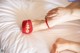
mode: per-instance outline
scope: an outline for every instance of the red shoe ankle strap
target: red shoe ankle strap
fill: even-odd
[[[48,28],[50,28],[48,22],[47,18],[45,18],[45,21]]]

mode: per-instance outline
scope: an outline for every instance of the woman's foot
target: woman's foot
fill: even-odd
[[[59,37],[53,45],[52,48],[51,53],[57,53],[67,50],[74,52],[77,52],[75,53],[80,52],[80,43],[67,40],[60,38]]]

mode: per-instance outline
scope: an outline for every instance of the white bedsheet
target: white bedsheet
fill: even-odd
[[[12,0],[11,1],[9,0],[3,0],[1,1],[0,2],[0,45],[1,51],[2,49],[4,53],[50,53],[50,48],[51,46],[55,41],[58,37],[60,37],[71,40],[75,41],[80,42],[80,20],[69,23],[65,23],[68,25],[66,27],[65,24],[57,26],[56,26],[52,29],[45,31],[40,31],[29,34],[23,34],[21,31],[21,24],[22,20],[26,19],[30,19],[28,18],[32,19],[33,16],[34,19],[39,17],[36,16],[36,15],[40,9],[37,9],[36,13],[30,13],[32,12],[30,11],[34,12],[35,9],[34,7],[34,10],[30,10],[32,9],[32,8],[28,6],[34,6],[29,4],[31,3],[32,4],[37,4],[33,2],[35,1],[32,2],[34,3],[27,1],[29,2],[24,2],[23,4],[22,0],[21,1],[15,0],[16,1]],[[53,8],[51,4],[49,5],[51,6],[47,11],[43,11],[46,9],[39,11],[39,12],[38,16],[43,18],[46,12],[51,9]],[[28,4],[27,6],[24,4]],[[75,26],[72,28],[70,27]],[[22,4],[23,6],[20,5]],[[27,0],[23,0],[25,1]],[[27,12],[26,10],[27,8]],[[30,16],[31,14],[32,16]],[[41,3],[40,4],[41,6]],[[42,7],[41,8],[42,10]],[[66,33],[63,33],[64,32]]]

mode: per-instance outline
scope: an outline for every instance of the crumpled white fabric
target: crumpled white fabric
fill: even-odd
[[[30,18],[31,20],[34,16],[35,18],[33,19],[40,17],[44,17],[44,16],[48,10],[52,9],[53,8],[59,7],[60,6],[64,7],[68,5],[69,3],[70,5],[70,2],[66,2],[66,0],[63,2],[56,2],[59,0],[52,0],[54,1],[50,0],[43,0],[45,1],[41,0],[0,0],[0,47],[3,51],[5,53],[50,53],[49,47],[47,46],[46,42],[43,37],[37,35],[36,37],[35,35],[36,33],[33,34],[33,33],[29,35],[25,34],[22,33],[20,27],[22,21],[20,20],[28,19]],[[18,26],[17,22],[20,21]],[[38,6],[39,5],[41,6]],[[39,11],[40,10],[42,11]]]

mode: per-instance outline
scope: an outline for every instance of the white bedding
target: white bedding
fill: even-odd
[[[54,26],[54,28],[46,31],[40,31],[29,34],[23,34],[21,31],[21,24],[22,20],[27,19],[36,19],[38,18],[43,19],[47,11],[53,8],[58,7],[58,5],[49,4],[48,3],[49,0],[45,2],[41,0],[40,1],[39,3],[32,1],[20,0],[22,1],[18,0],[1,0],[0,3],[0,45],[1,51],[2,49],[4,53],[50,53],[50,48],[51,46],[55,41],[58,37],[60,37],[70,40],[80,42],[80,20],[75,21],[67,22],[61,25]],[[46,5],[50,6],[45,10],[44,6],[46,6]],[[40,7],[36,9],[37,6],[38,5],[40,5]],[[62,6],[66,3],[64,3],[63,5],[60,3],[63,8],[65,6]],[[37,10],[34,12],[36,13],[33,13],[35,9]],[[70,3],[66,2],[68,4]],[[37,1],[39,0],[34,0]],[[26,2],[23,2],[24,1]],[[35,5],[35,8],[34,7]],[[54,6],[56,7],[53,7]],[[40,10],[42,11],[39,11]],[[40,18],[41,17],[43,18]]]

